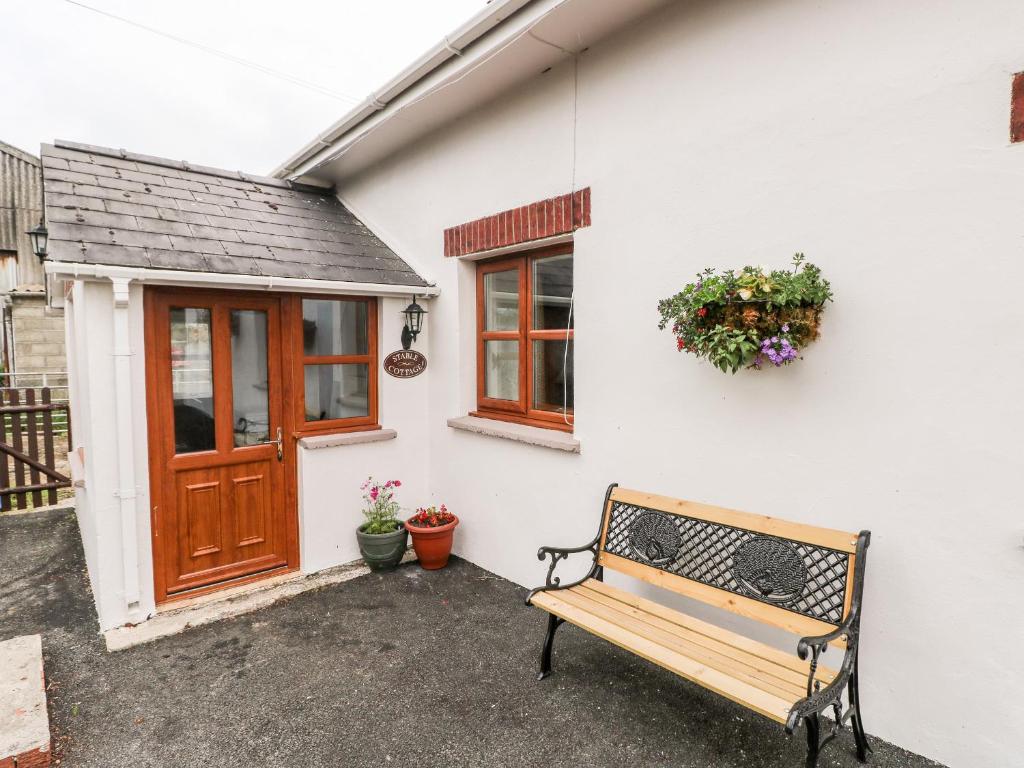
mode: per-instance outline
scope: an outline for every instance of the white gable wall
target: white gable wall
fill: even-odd
[[[607,482],[838,528],[872,530],[864,624],[862,685],[868,731],[951,765],[1011,765],[1020,759],[1011,739],[1024,715],[1016,690],[1024,681],[1019,639],[1024,635],[1024,532],[1016,487],[1024,413],[1019,395],[1024,359],[1015,286],[1024,282],[1017,190],[1024,168],[1024,147],[1007,146],[1010,74],[1024,68],[1024,5],[1007,2],[818,3],[782,0],[765,3],[679,3],[585,52],[579,62],[577,186],[592,186],[593,226],[576,233],[576,431],[583,453],[574,455],[453,431],[444,422],[473,408],[475,399],[473,266],[442,257],[443,228],[568,191],[571,183],[572,64],[562,65],[355,179],[340,179],[343,198],[402,253],[415,254],[443,289],[431,309],[429,455],[431,493],[462,516],[456,552],[526,586],[543,580],[534,552],[540,544],[578,544],[592,537]],[[788,369],[724,375],[677,352],[670,334],[657,331],[655,305],[706,266],[783,265],[801,250],[832,279],[837,301],[826,312],[822,338]]]

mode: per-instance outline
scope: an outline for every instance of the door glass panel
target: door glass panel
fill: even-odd
[[[215,449],[215,438],[210,310],[205,308],[170,308],[170,333],[172,394],[174,417],[175,451],[180,454]]]
[[[519,342],[515,340],[492,340],[484,342],[485,350],[485,397],[495,399],[519,401]]]
[[[573,345],[571,338],[568,343],[564,340],[533,340],[533,369],[534,397],[532,408],[539,410],[558,412],[572,411],[574,400]]]
[[[486,273],[483,278],[484,300],[484,330],[517,330],[519,326],[519,273],[517,269]]]
[[[317,364],[304,366],[306,422],[365,416],[369,415],[368,396],[369,366],[363,362],[352,364]]]
[[[303,313],[303,332],[304,352],[306,356],[354,355],[368,354],[368,346],[367,303],[362,301],[322,300],[312,300],[304,299],[302,303]]]
[[[248,446],[264,442],[270,439],[268,390],[267,335],[267,313],[263,310],[232,310],[230,314],[232,375],[233,435],[235,447]]]
[[[569,253],[535,260],[533,264],[533,327],[537,329],[559,329],[572,328],[572,319],[569,314],[573,287],[573,255]]]

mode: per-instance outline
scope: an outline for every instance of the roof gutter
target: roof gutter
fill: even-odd
[[[462,54],[463,50],[493,29],[510,16],[534,0],[492,0],[483,10],[448,35],[381,88],[355,107],[346,115],[272,172],[272,176],[278,178],[288,177],[300,168],[309,160],[371,116],[384,109],[391,102],[430,73],[451,59]]]
[[[371,296],[406,296],[413,295],[429,298],[439,295],[439,287],[432,286],[395,285],[251,275],[194,272],[178,270],[139,268],[68,262],[46,261],[45,272],[57,279],[70,280],[92,279],[129,280],[144,282],[155,285],[169,285],[199,287],[217,286],[224,288],[273,290],[306,293]]]

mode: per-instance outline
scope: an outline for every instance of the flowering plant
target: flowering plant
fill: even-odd
[[[455,521],[455,516],[447,510],[446,506],[442,504],[439,509],[435,506],[418,509],[408,522],[415,527],[421,527],[434,528],[449,524]]]
[[[716,274],[710,267],[674,296],[659,301],[660,329],[671,325],[678,349],[704,358],[723,371],[736,372],[740,367],[761,368],[766,362],[778,367],[789,363],[798,357],[799,351],[818,337],[820,318],[825,302],[832,300],[831,286],[815,265],[807,263],[803,254],[795,254],[791,271],[746,266],[739,270],[724,270]]]
[[[400,506],[393,498],[394,490],[401,487],[401,482],[397,480],[390,480],[382,484],[374,481],[372,477],[368,477],[361,487],[366,507],[363,512],[366,522],[362,529],[365,533],[374,534],[392,533],[402,527],[398,517]]]

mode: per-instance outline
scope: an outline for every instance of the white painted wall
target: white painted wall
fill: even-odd
[[[101,630],[146,619],[154,610],[145,399],[144,333],[141,284],[131,285],[128,310],[130,327],[132,423],[127,437],[131,441],[135,475],[135,516],[131,526],[123,523],[118,494],[122,491],[117,464],[118,439],[123,439],[116,427],[116,394],[114,364],[113,293],[110,282],[76,281],[65,315],[70,363],[69,380],[72,412],[74,448],[84,447],[84,488],[76,488],[76,510]],[[125,551],[133,547],[137,565],[126,569]],[[141,596],[136,602],[128,598],[132,581]],[[124,532],[135,528],[134,544],[126,544]]]
[[[385,428],[397,430],[397,437],[388,441],[310,449],[299,448],[300,567],[307,574],[360,558],[354,530],[364,521],[361,485],[371,474],[378,482],[397,478],[403,484],[394,496],[408,516],[429,497],[427,442],[428,412],[426,398],[434,364],[428,360],[428,369],[416,378],[400,380],[378,370],[380,424]],[[401,313],[410,299],[382,298],[379,302],[379,357],[401,348],[400,337],[404,319]],[[413,349],[427,349],[432,302],[423,302],[428,310],[428,320]]]
[[[456,552],[525,586],[543,578],[534,554],[540,543],[582,543],[592,535],[607,482],[843,529],[874,531],[867,581],[862,664],[867,726],[874,734],[954,766],[1020,764],[1014,735],[1024,717],[1017,690],[1024,681],[1020,639],[1024,634],[1024,534],[1018,490],[1024,349],[1016,285],[1024,283],[1018,191],[1024,172],[1024,147],[1007,145],[1010,74],[1024,68],[1024,5],[1001,0],[818,3],[807,0],[717,3],[677,3],[586,52],[579,61],[577,185],[593,187],[593,226],[576,237],[577,456],[454,431],[444,421],[473,407],[475,366],[472,266],[442,257],[442,228],[570,190],[571,66],[563,65],[394,156],[357,179],[339,179],[343,197],[402,253],[417,256],[443,289],[431,309],[429,447],[430,494],[462,516]],[[820,341],[789,369],[727,376],[676,352],[671,335],[657,330],[655,304],[706,266],[785,265],[798,249],[823,268],[836,289]]]

